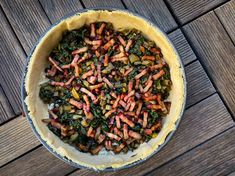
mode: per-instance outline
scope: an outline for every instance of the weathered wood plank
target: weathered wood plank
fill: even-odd
[[[40,147],[24,156],[12,162],[4,167],[0,169],[1,176],[5,176],[14,175],[17,173],[18,176],[23,176],[27,175],[28,176],[33,175],[31,176],[40,175],[51,175],[62,176],[70,172],[75,169],[62,161],[56,158],[43,147]]]
[[[211,12],[196,20],[184,27],[185,33],[186,31],[187,36],[191,42],[204,66],[207,70],[218,90],[221,94],[232,113],[235,115],[235,67],[234,63],[235,55],[235,48],[232,42],[226,33],[223,27],[214,13],[215,12]]]
[[[193,51],[187,41],[180,29],[177,29],[177,30],[169,34],[168,35],[168,36],[173,43],[177,50],[181,58],[184,65],[185,65],[197,59],[196,58],[196,57]]]
[[[0,115],[1,113],[0,120],[0,124],[6,121],[14,116],[15,116],[15,114],[8,100],[7,99],[7,98],[4,93],[3,89],[0,86]]]
[[[195,18],[219,5],[222,3],[226,2],[228,0],[166,0],[170,6],[173,12],[181,24],[183,24]]]
[[[0,84],[14,110],[15,114],[19,114],[21,111],[20,90],[20,85],[22,72],[23,62],[25,55],[23,50],[20,45],[9,24],[2,10],[0,10],[0,19],[1,23],[0,28],[0,44],[1,42],[0,48],[1,52],[0,53],[0,71],[1,69],[0,76]],[[12,117],[12,114],[9,114],[10,116],[6,118],[2,119],[4,117],[0,117],[0,121],[2,122]]]
[[[15,158],[21,155],[35,147],[39,145],[40,144],[38,140],[37,140],[29,126],[25,117],[21,116],[1,126],[0,127],[0,137],[1,141],[0,146],[1,150],[0,151],[0,167]]]
[[[211,175],[215,176],[220,175],[226,175],[235,169],[235,147],[231,147],[235,145],[235,127],[234,127],[210,140],[202,145],[183,155],[169,163],[148,174],[149,175],[156,175],[156,174],[164,176],[173,175]]]
[[[59,0],[61,1],[55,0],[40,0],[40,2],[42,5],[47,15],[52,23],[53,23],[64,16],[70,13],[75,12],[80,9],[84,9],[83,8],[80,1],[78,0]]]
[[[119,171],[111,173],[113,175],[143,175],[147,173],[183,153],[216,135],[233,126],[234,122],[217,94],[214,95],[204,100],[192,107],[187,110],[186,111],[178,129],[175,135],[163,149],[157,154],[142,164],[139,165],[132,168]],[[75,175],[88,175],[88,170],[80,170],[76,172],[73,174]],[[89,171],[89,174],[93,175],[94,172]],[[202,155],[201,158],[206,159]],[[109,175],[109,173],[106,174]]]
[[[234,45],[235,43],[235,12],[235,0],[233,0],[216,9],[215,12],[218,17],[225,28],[229,35],[233,41]]]
[[[121,1],[122,0],[101,0],[103,1],[97,0],[99,1],[95,0],[82,0],[82,1],[86,8],[99,7],[112,7],[124,9],[124,7]]]
[[[25,1],[17,0],[10,0],[12,1],[5,0],[1,0],[1,4],[3,9],[7,16],[15,32],[26,52],[29,53],[30,49],[38,38],[42,33],[50,24],[48,19],[41,6],[37,0],[23,0]]]
[[[198,61],[197,62],[190,64],[186,67],[186,72],[188,83],[188,99],[187,103],[189,103],[187,106],[194,104],[208,96],[214,93],[215,91],[209,80]],[[29,126],[26,122],[25,118],[19,118],[20,120],[16,119],[12,120],[7,128],[9,129],[10,136],[12,136],[12,140],[10,137],[9,140],[8,145],[12,145],[11,144],[14,140],[14,135],[16,135],[14,130],[15,126],[20,126],[17,128],[24,128],[24,130],[20,131],[17,132],[18,139],[19,138],[23,138],[22,143],[15,143],[14,147],[17,148],[17,156],[18,156],[29,150],[34,147],[35,147],[40,144],[39,143],[35,143],[38,145],[34,145],[34,140],[32,140],[31,136],[34,136],[33,135]],[[10,160],[14,159],[14,155],[8,155],[8,154],[11,150],[12,149],[7,147],[7,143],[4,143],[5,147],[5,150],[0,151],[0,156],[4,156],[7,160],[6,162],[10,161]],[[26,131],[32,135],[25,136],[25,131]],[[196,76],[191,72],[195,70],[198,76]],[[29,144],[28,145],[25,150],[25,146],[20,146],[25,144]],[[204,88],[200,90],[202,91],[198,91],[198,88],[200,88],[202,87]],[[202,86],[206,85],[206,87]]]
[[[149,18],[159,26],[163,31],[168,32],[178,27],[175,21],[171,15],[164,2],[162,1],[164,0],[150,0],[146,1],[140,0],[124,0],[124,2],[128,9],[135,11],[140,14],[145,16],[145,17]]]
[[[77,170],[68,176],[78,176],[76,175],[83,176],[110,176],[115,175],[114,172],[107,172],[99,173],[92,171],[91,171],[87,169],[80,169],[82,170]]]
[[[189,65],[185,68],[186,76],[186,80],[188,80],[187,88],[188,88],[187,102],[186,107],[190,106],[199,101],[209,96],[215,92],[216,91],[212,84],[207,75],[203,69],[199,61],[196,61]]]
[[[233,172],[228,174],[230,175],[227,176],[235,176],[235,171],[231,171]]]

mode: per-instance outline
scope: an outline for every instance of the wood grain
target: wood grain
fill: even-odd
[[[4,92],[3,91],[3,90],[0,86],[0,115],[1,113],[0,120],[0,124],[6,121],[14,116],[15,116],[15,114]]]
[[[47,151],[44,147],[40,147],[24,156],[12,162],[6,166],[0,169],[1,176],[5,176],[14,175],[17,173],[17,176],[24,176],[47,175],[51,175],[62,176],[70,172],[75,169],[74,168],[65,163],[61,160],[58,159],[53,155]]]
[[[178,129],[173,137],[165,147],[157,154],[142,164],[136,166],[132,168],[110,173],[104,174],[105,175],[134,175],[136,176],[145,174],[165,163],[169,161],[179,155],[189,150],[205,141],[229,128],[234,126],[234,122],[217,94],[214,95],[204,100],[192,107],[187,110],[186,111]],[[95,173],[90,171],[84,170],[79,170],[72,175],[76,175],[88,175],[92,175]]]
[[[187,101],[186,107],[190,106],[199,101],[209,96],[215,92],[215,90],[212,84],[207,75],[203,69],[199,61],[196,61],[189,65],[185,68],[186,75],[186,79],[188,82],[187,86],[188,90]]]
[[[0,19],[1,23],[0,28],[0,44],[1,42],[0,49],[0,71],[0,85],[9,101],[9,102],[13,108],[15,114],[19,114],[21,111],[20,89],[20,85],[22,74],[23,63],[25,56],[24,52],[20,45],[9,24],[2,10],[0,8]],[[1,115],[0,120],[2,122],[12,117],[13,115],[9,110],[9,116],[5,117]],[[5,103],[6,104],[3,106],[8,106],[9,108],[6,107],[6,112],[10,107]],[[3,98],[2,101],[4,102],[6,102]]]
[[[61,1],[55,0],[40,0],[40,2],[46,13],[52,23],[56,22],[56,21],[64,16],[75,12],[79,10],[79,9],[83,9],[83,8],[80,1],[78,0],[59,0]]]
[[[232,42],[223,27],[214,13],[215,12],[211,12],[196,20],[184,27],[185,32],[192,43],[192,45],[195,49],[200,59],[213,81],[219,92],[220,92],[232,113],[235,115],[235,66],[234,62],[235,56],[235,48]]]
[[[150,19],[160,27],[163,31],[168,32],[178,27],[175,21],[171,15],[164,2],[162,1],[164,0],[150,0],[146,1],[140,0],[124,0],[124,2],[127,7],[127,8],[140,14]]]
[[[169,163],[150,173],[147,175],[156,175],[156,174],[164,176],[173,175],[196,175],[194,176],[201,175],[214,175],[212,176],[227,175],[230,171],[235,169],[235,146],[235,134],[234,136],[235,131],[235,127],[221,134],[189,152],[183,155]]]
[[[235,44],[235,13],[235,0],[233,0],[216,9],[215,12],[217,16],[218,17],[231,38],[234,44]]]
[[[15,158],[21,155],[35,147],[39,145],[40,144],[38,140],[37,140],[29,126],[27,121],[25,117],[21,116],[17,118],[16,118],[9,122],[1,126],[0,127],[0,140],[1,138],[0,146],[1,150],[0,151],[0,167]]]
[[[166,0],[170,6],[174,14],[177,18],[181,24],[183,24],[195,18],[208,11],[209,11],[215,7],[227,1],[228,0]]]
[[[82,1],[86,8],[101,7],[112,7],[124,9],[124,7],[121,1],[122,0],[82,0]]]
[[[196,57],[193,51],[187,41],[180,29],[178,29],[172,32],[173,33],[168,34],[168,36],[173,43],[177,50],[181,58],[184,65],[188,64],[193,61],[196,60]]]
[[[230,173],[229,174],[228,176],[235,176],[235,170]]]
[[[41,7],[41,6],[37,0],[23,0],[25,1],[19,0],[0,0],[3,9],[7,16],[15,32],[26,52],[27,53],[29,53],[30,49],[39,37],[45,30],[47,28],[51,25],[46,15]]]

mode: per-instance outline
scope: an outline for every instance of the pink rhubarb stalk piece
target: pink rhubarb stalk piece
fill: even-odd
[[[136,112],[136,114],[138,117],[140,113],[142,108],[143,102],[139,102],[138,105]]]
[[[128,40],[128,42],[125,48],[125,51],[128,52],[133,42],[132,40]]]
[[[118,129],[121,128],[120,117],[119,116],[115,116],[116,122],[116,126]]]
[[[59,71],[63,72],[62,68],[59,66],[57,62],[50,57],[49,56],[49,60]]]
[[[153,76],[153,80],[157,80],[158,79],[166,73],[164,72],[166,71],[162,70],[161,71],[154,75]]]
[[[154,61],[155,60],[155,56],[146,56],[146,55],[142,57],[142,60],[147,60]]]
[[[73,99],[70,99],[69,102],[70,104],[78,108],[78,109],[82,109],[83,105],[82,103],[77,101]]]
[[[120,115],[121,122],[122,121],[127,124],[131,127],[134,127],[136,125],[134,123],[125,116],[123,115],[124,114]]]
[[[112,108],[116,108],[117,107],[120,100],[120,96],[119,94],[112,107]]]
[[[112,139],[114,139],[118,141],[122,140],[121,139],[120,137],[112,133],[108,133],[107,131],[106,136],[107,136]]]
[[[66,86],[70,85],[75,77],[76,76],[72,76],[65,84]]]
[[[103,81],[112,89],[113,88],[113,84],[105,77],[103,77]]]
[[[80,90],[82,92],[88,95],[92,100],[92,101],[96,101],[96,98],[94,94],[93,94],[88,90],[82,87]]]
[[[151,66],[150,65],[150,70],[153,71],[159,69],[163,67],[163,64],[159,63],[159,64]]]
[[[143,115],[144,116],[143,121],[143,128],[146,128],[148,121],[148,112],[144,112]]]
[[[106,113],[105,112],[105,117],[108,118],[112,113],[116,112],[116,109],[113,109],[111,110]]]
[[[90,91],[91,90],[98,89],[102,87],[104,84],[105,83],[100,83],[95,85],[89,86]]]
[[[126,46],[126,43],[124,39],[120,36],[117,37],[120,42],[123,46]]]
[[[102,23],[100,27],[97,31],[97,34],[101,35],[106,25],[105,23]]]
[[[83,47],[81,48],[80,48],[76,50],[73,51],[72,54],[73,55],[86,52],[88,49],[88,47]]]
[[[96,36],[95,31],[95,24],[91,24],[91,30],[90,37],[95,37]]]
[[[133,69],[133,67],[132,67],[127,70],[126,71],[124,74],[124,76],[127,76]]]
[[[147,74],[147,69],[144,69],[144,70],[140,72],[140,73],[135,76],[135,79],[139,79],[140,78],[146,74]]]
[[[81,78],[83,79],[87,79],[86,78],[93,75],[93,70],[89,70],[89,71],[83,74]]]
[[[123,133],[125,141],[126,140],[129,138],[128,129],[128,128],[127,124],[124,124],[123,129]]]
[[[142,136],[138,133],[131,130],[129,130],[129,136],[133,138],[138,140],[142,138]]]
[[[115,41],[114,39],[110,39],[103,47],[106,51],[107,50],[112,46],[114,45]]]

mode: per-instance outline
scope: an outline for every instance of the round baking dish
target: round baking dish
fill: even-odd
[[[186,81],[184,69],[178,53],[165,33],[161,31],[158,27],[149,20],[139,15],[129,11],[111,8],[100,8],[98,9],[86,9],[65,17],[61,19],[47,30],[40,38],[32,49],[27,59],[21,86],[22,100],[24,111],[31,127],[37,137],[46,148],[57,157],[71,165],[80,168],[87,168],[100,171],[112,171],[131,167],[135,165],[143,162],[161,150],[168,142],[172,137],[178,126],[185,108],[186,98]],[[98,21],[111,22],[116,29],[123,28],[135,28],[141,31],[147,38],[151,38],[161,49],[165,59],[169,65],[173,84],[169,98],[172,104],[170,112],[163,122],[163,127],[158,136],[147,143],[142,143],[137,150],[123,154],[114,155],[108,154],[100,154],[96,156],[80,152],[71,146],[64,143],[42,124],[41,119],[49,116],[48,115],[45,106],[38,97],[39,85],[42,80],[41,74],[46,66],[46,59],[51,51],[56,45],[62,37],[62,33],[67,30],[71,30],[79,28],[86,24]]]

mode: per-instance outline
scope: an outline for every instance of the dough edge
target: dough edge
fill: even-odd
[[[165,36],[161,31],[142,18],[126,12],[122,11],[91,10],[82,13],[78,13],[66,19],[61,21],[50,29],[37,45],[30,59],[25,79],[25,87],[27,95],[25,100],[29,113],[29,118],[31,119],[36,130],[42,139],[44,141],[58,154],[66,157],[79,165],[97,170],[102,170],[109,167],[115,168],[119,168],[150,156],[161,144],[163,144],[168,134],[175,129],[176,125],[175,124],[180,117],[186,96],[183,72],[180,66],[178,55]],[[93,156],[89,154],[80,152],[62,141],[50,131],[40,120],[48,117],[47,107],[40,99],[38,95],[39,93],[39,84],[45,81],[45,77],[43,71],[48,63],[47,58],[52,49],[56,46],[61,38],[62,33],[67,30],[71,30],[82,27],[84,24],[88,24],[97,21],[111,22],[116,30],[122,28],[135,28],[142,31],[148,38],[155,41],[157,45],[161,48],[164,58],[169,65],[173,84],[169,99],[172,103],[170,112],[164,120],[163,127],[158,136],[147,143],[141,144],[139,148],[132,152],[126,154],[110,155],[112,154],[104,155],[95,155]]]

